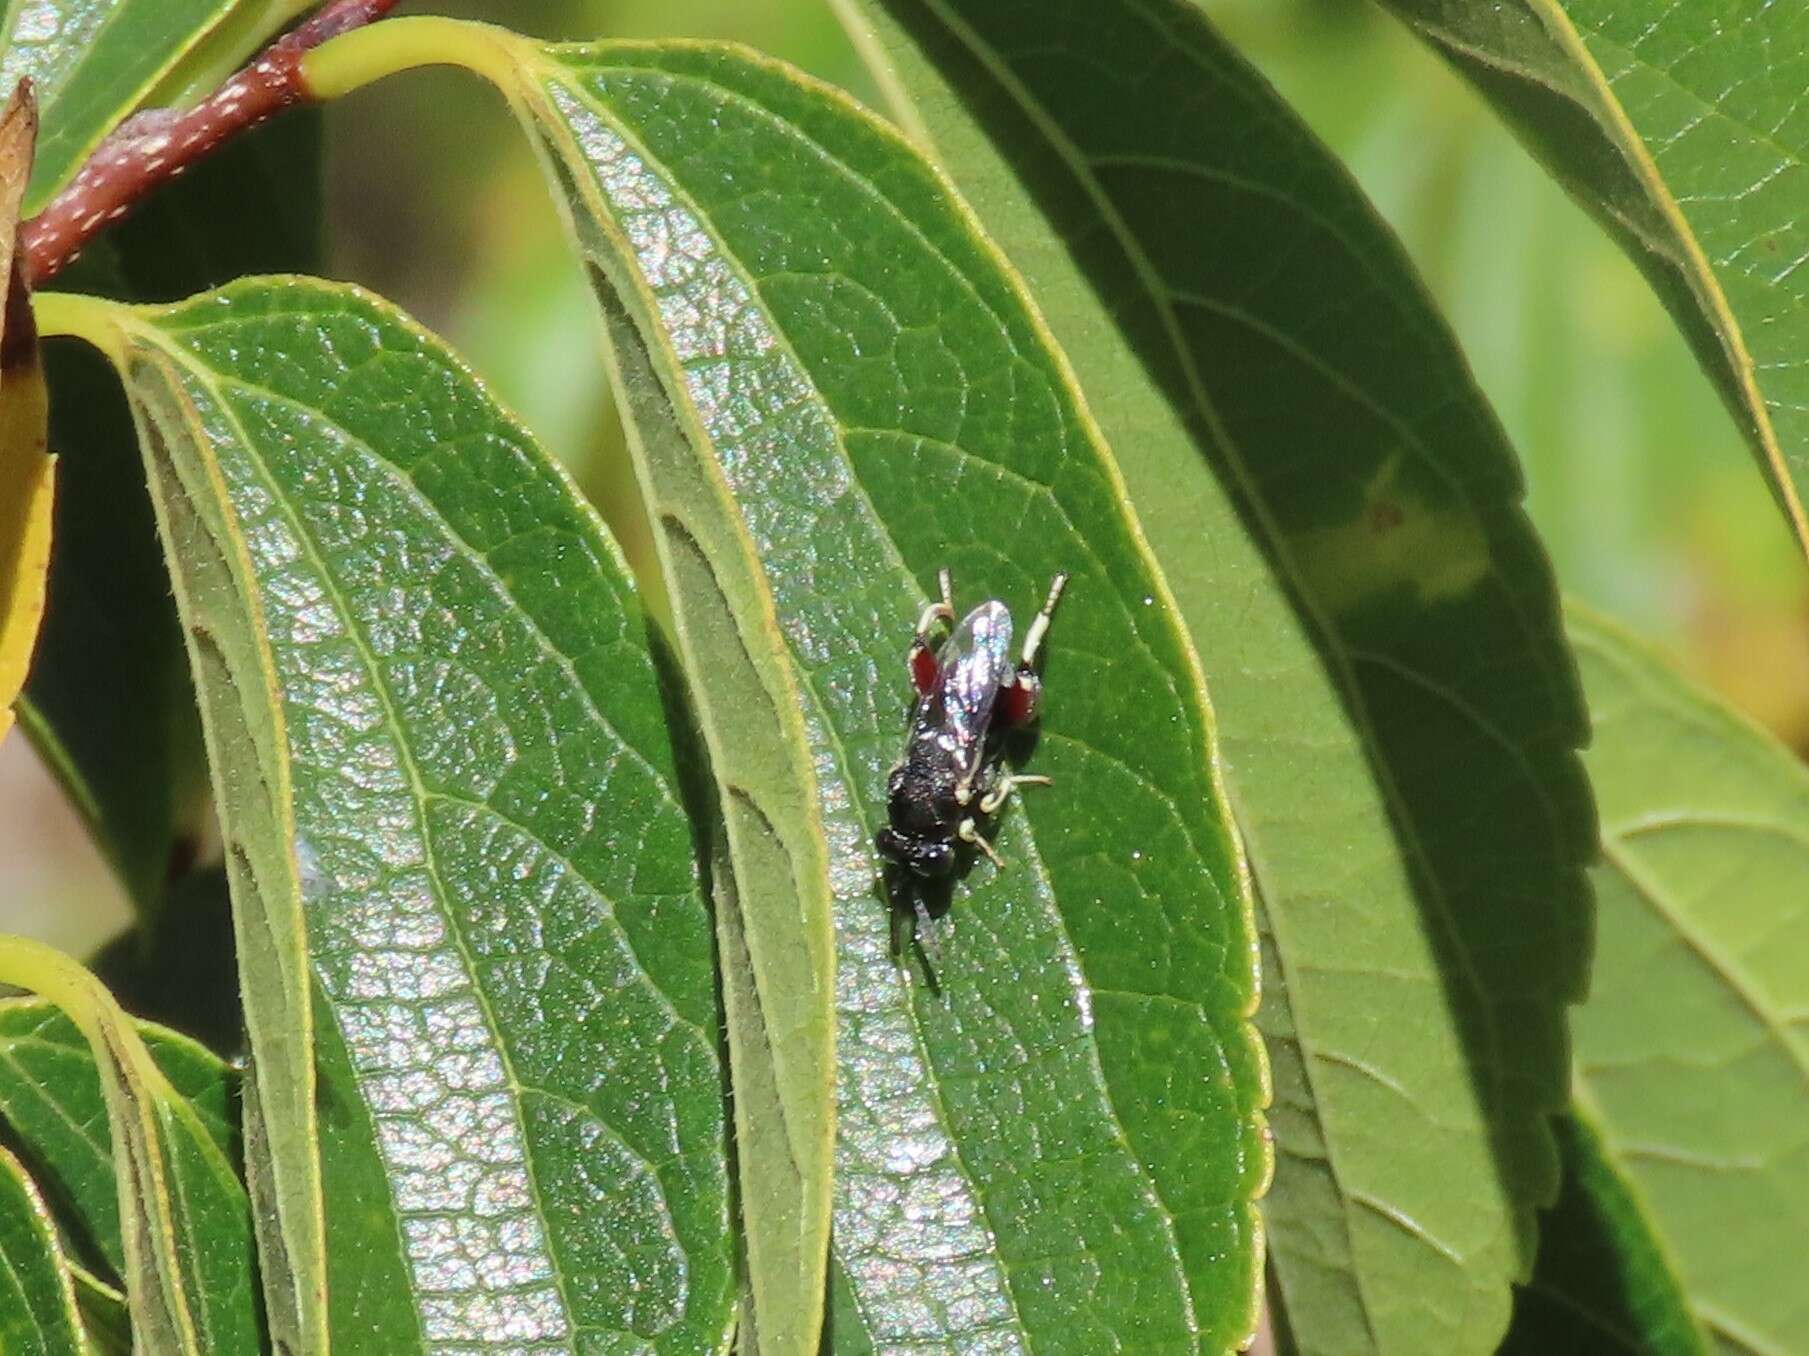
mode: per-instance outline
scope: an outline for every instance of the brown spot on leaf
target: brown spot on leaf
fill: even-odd
[[[1406,512],[1400,503],[1390,499],[1377,499],[1369,506],[1368,515],[1370,528],[1376,536],[1384,536],[1401,527],[1406,521]]]

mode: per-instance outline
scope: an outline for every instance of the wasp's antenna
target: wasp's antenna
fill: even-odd
[[[1044,604],[1027,631],[1022,654],[1022,663],[1026,666],[1032,665],[1048,629],[1055,609],[1070,578],[1069,571],[1058,571],[1052,579]]]

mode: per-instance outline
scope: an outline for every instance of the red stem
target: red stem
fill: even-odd
[[[41,284],[71,262],[99,231],[122,216],[156,188],[240,133],[250,129],[282,109],[311,97],[301,78],[300,55],[335,36],[382,18],[398,0],[335,0],[279,39],[203,101],[186,111],[148,110],[126,120],[98,145],[78,174],[42,212],[20,225],[18,238],[24,276],[33,287]]]

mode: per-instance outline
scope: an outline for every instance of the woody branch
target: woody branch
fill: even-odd
[[[302,76],[301,55],[332,37],[382,18],[398,0],[335,0],[276,41],[200,103],[186,110],[146,110],[125,121],[96,148],[77,175],[40,214],[20,224],[19,245],[24,276],[36,287],[71,262],[97,233],[124,215],[151,192],[224,144],[282,109],[312,97]]]

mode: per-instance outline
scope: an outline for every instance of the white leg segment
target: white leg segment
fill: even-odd
[[[1005,863],[988,840],[977,832],[974,818],[968,818],[961,821],[957,829],[957,836],[963,841],[978,847],[997,868],[1004,869]]]
[[[1006,774],[980,799],[979,808],[982,814],[991,815],[1007,801],[1016,787],[1034,785],[1045,786],[1051,784],[1051,778],[1044,775],[1020,775]]]
[[[1026,665],[1033,664],[1050,624],[1053,613],[1069,579],[1069,574],[1064,571],[1056,574],[1052,580],[1045,602],[1027,630],[1022,653],[1022,662]]]

